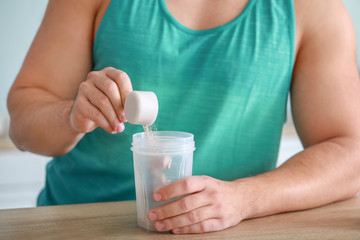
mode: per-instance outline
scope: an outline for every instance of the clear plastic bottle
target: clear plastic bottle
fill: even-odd
[[[160,188],[168,184],[192,175],[193,152],[195,149],[194,138],[192,134],[183,132],[167,131],[158,131],[153,133],[153,137],[149,138],[143,133],[138,133],[133,135],[133,141],[132,146],[134,166],[136,193],[136,199],[138,222],[139,226],[149,231],[156,231],[154,227],[154,222],[150,221],[147,217],[148,212],[152,209],[166,203],[153,201],[153,193]]]

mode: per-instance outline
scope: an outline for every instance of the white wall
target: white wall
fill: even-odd
[[[8,115],[6,105],[6,100],[8,91],[20,68],[24,59],[25,55],[40,24],[47,4],[47,0],[0,0],[0,78],[0,118],[4,117],[8,120]]]
[[[343,0],[343,2],[347,8],[353,21],[354,26],[356,34],[357,42],[357,55],[358,65],[360,69],[360,1],[358,0]]]
[[[0,71],[1,75],[0,82],[0,123],[1,121],[1,116],[5,116],[8,120],[8,115],[6,105],[6,99],[8,91],[20,68],[23,60],[41,21],[48,0],[0,0]],[[357,34],[358,56],[358,62],[360,62],[360,0],[343,0],[349,11],[353,19]]]

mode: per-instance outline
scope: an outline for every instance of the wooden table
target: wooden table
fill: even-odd
[[[147,232],[137,226],[135,201],[58,206],[5,210],[0,210],[0,240],[15,239],[87,239],[154,239],[158,240],[165,239],[238,239],[314,239],[318,240],[331,239],[341,240],[352,239],[360,240],[360,197],[332,204],[311,210],[280,214],[256,219],[246,220],[232,228],[213,233],[186,235],[174,235],[167,233],[153,233]]]

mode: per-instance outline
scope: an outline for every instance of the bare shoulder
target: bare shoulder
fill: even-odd
[[[77,1],[69,0],[64,0],[60,1],[56,0],[49,0],[47,11],[45,16],[44,21],[48,21],[47,16],[48,14],[48,18],[55,15],[60,14],[64,15],[64,20],[72,21],[77,20],[76,22],[91,22],[95,28],[97,22],[101,20],[102,16],[105,12],[107,7],[111,0],[75,0]],[[96,31],[96,28],[92,29]]]
[[[106,1],[98,0],[78,0],[74,1],[70,0],[64,0],[60,1],[56,0],[49,0],[47,9],[47,13],[50,11],[58,12],[62,12],[66,14],[70,14],[73,12],[77,12],[80,17],[83,14],[88,14],[94,16],[101,7]],[[52,13],[54,12],[49,12]]]
[[[346,37],[353,38],[353,27],[351,19],[346,8],[341,0],[294,0],[295,11],[296,17],[297,33],[299,38],[299,44],[301,45],[308,41],[312,40],[315,38],[325,38],[331,35],[343,35],[339,37]]]
[[[28,52],[24,62],[10,92],[10,97],[16,89],[35,88],[43,89],[61,99],[73,99],[76,95],[78,86],[86,77],[92,66],[92,47],[96,21],[98,14],[106,5],[110,1],[94,0],[49,0],[48,5],[43,20]]]
[[[354,27],[350,16],[345,6],[341,0],[319,0],[315,1],[311,0],[294,0],[297,25],[297,33],[298,49],[297,56],[303,55],[297,58],[297,63],[302,60],[306,59],[308,63],[310,59],[314,60],[318,58],[320,60],[327,57],[333,57],[339,61],[344,62],[351,62],[351,64],[356,66],[356,41]]]

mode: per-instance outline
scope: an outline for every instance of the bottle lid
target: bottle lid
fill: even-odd
[[[146,91],[134,91],[129,93],[126,99],[124,109],[125,114],[126,118],[131,124],[146,125],[150,125],[154,123],[157,117],[158,111],[158,100],[156,95],[154,92]]]

